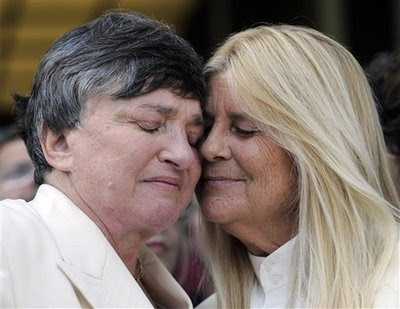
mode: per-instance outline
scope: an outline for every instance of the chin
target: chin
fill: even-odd
[[[176,211],[162,211],[154,212],[148,216],[143,220],[141,221],[148,227],[152,227],[153,230],[157,230],[155,234],[162,232],[176,222],[178,218],[180,213],[175,210]]]
[[[225,224],[229,222],[229,215],[224,214],[220,212],[216,212],[215,210],[203,210],[203,213],[206,220],[213,223],[220,224]]]

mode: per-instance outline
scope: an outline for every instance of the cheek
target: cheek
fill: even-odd
[[[295,189],[296,180],[292,170],[292,163],[285,153],[281,153],[279,158],[266,162],[263,168],[259,170],[259,176],[255,178],[258,179],[256,187],[257,192],[255,195],[260,200],[268,201],[268,204],[272,207],[281,209],[285,205],[289,203],[293,197]]]
[[[249,175],[252,179],[253,184],[249,193],[249,198],[252,200],[260,200],[267,201],[273,205],[279,206],[292,196],[296,180],[292,171],[293,165],[292,161],[286,152],[278,146],[267,140],[257,143],[257,147],[248,147],[247,153],[253,152],[252,160],[247,162],[244,169],[247,169]]]

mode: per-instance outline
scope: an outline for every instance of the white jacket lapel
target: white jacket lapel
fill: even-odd
[[[58,261],[58,266],[92,306],[97,307],[131,307],[152,308],[151,304],[139,286],[100,230],[93,222],[60,191],[48,185],[43,185],[39,188],[40,192],[32,203],[43,219],[54,237],[59,249],[62,259]]]
[[[136,282],[119,259],[111,257],[107,260],[102,278],[95,278],[78,269],[73,265],[69,264],[62,260],[58,261],[58,266],[70,280],[73,284],[82,294],[90,305],[96,308],[106,307],[109,308],[126,307],[133,308],[154,308]]]

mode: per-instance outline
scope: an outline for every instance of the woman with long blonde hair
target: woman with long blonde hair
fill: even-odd
[[[372,94],[362,69],[352,55],[338,43],[315,30],[296,26],[280,25],[276,26],[261,26],[232,35],[216,52],[205,67],[210,92],[205,114],[211,126],[201,148],[203,159],[203,175],[198,188],[199,201],[204,216],[205,238],[210,269],[217,293],[201,304],[201,308],[257,308],[277,307],[348,308],[399,307],[399,203],[385,157],[385,147]]]

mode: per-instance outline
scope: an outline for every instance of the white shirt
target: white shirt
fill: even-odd
[[[257,279],[252,292],[250,306],[252,308],[286,308],[289,296],[289,290],[290,286],[289,281],[292,266],[291,265],[291,258],[294,245],[296,241],[296,236],[283,245],[266,257],[260,257],[248,253],[252,265]],[[197,307],[195,307],[200,309],[217,308],[217,302],[216,295],[213,294]],[[299,307],[297,303],[295,307]]]
[[[297,237],[295,237],[266,257],[255,256],[249,253],[248,254],[257,279],[252,292],[250,304],[250,308],[287,308],[290,293],[291,283],[291,276],[293,269],[291,258]],[[374,308],[400,308],[400,295],[399,291],[400,279],[400,252],[398,251],[383,280],[375,298],[374,304]],[[195,308],[204,309],[217,308],[217,301],[216,294],[213,294],[199,305]],[[295,308],[304,307],[303,301],[300,297],[295,303]]]
[[[287,307],[287,303],[289,298],[290,278],[290,274],[292,273],[291,258],[294,245],[296,241],[296,237],[295,237],[266,257],[260,257],[248,253],[252,265],[256,276],[257,280],[252,293],[250,306],[253,308],[282,308]]]

